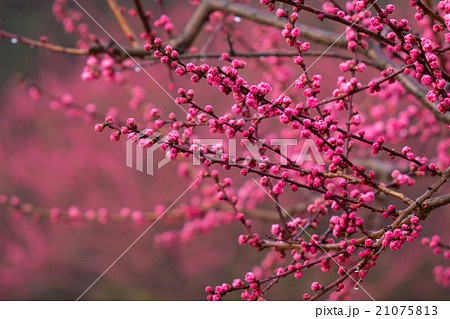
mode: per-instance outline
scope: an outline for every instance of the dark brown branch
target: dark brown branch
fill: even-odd
[[[134,0],[134,3],[138,14],[141,20],[146,33],[151,36],[151,28],[150,26],[148,17],[144,11],[140,0]]]
[[[421,1],[420,0],[415,4],[418,6],[422,9],[424,13],[430,16],[434,19],[438,21],[443,24],[445,24],[445,19],[434,11]]]
[[[435,197],[425,201],[421,206],[421,210],[420,211],[417,215],[420,219],[425,219],[433,210],[442,206],[444,206],[450,203],[450,194],[446,194],[438,197]]]

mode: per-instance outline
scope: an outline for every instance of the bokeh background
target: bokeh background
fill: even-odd
[[[71,94],[79,105],[95,103],[101,113],[116,107],[122,119],[131,116],[136,111],[129,108],[129,88],[137,84],[144,88],[147,101],[161,108],[166,116],[170,111],[182,116],[170,99],[142,72],[127,72],[124,86],[101,81],[85,83],[79,79],[86,58],[63,55],[12,43],[4,38],[0,43],[0,192],[8,196],[18,196],[22,202],[46,208],[58,207],[65,209],[76,204],[81,210],[107,208],[112,214],[124,207],[152,212],[159,203],[166,207],[188,187],[192,180],[178,176],[176,163],[170,163],[152,177],[125,166],[125,143],[111,143],[107,134],[98,134],[92,129],[95,123],[68,116],[65,112],[50,110],[48,98],[34,101],[17,80],[19,76],[28,79],[54,95]],[[38,220],[12,213],[0,205],[0,300],[74,300],[144,231],[148,224],[139,226],[132,222],[101,225],[96,223]],[[204,286],[220,284],[240,278],[263,260],[266,255],[237,244],[237,237],[243,231],[237,221],[216,228],[187,242],[168,247],[157,247],[153,239],[156,234],[183,227],[181,223],[167,223],[163,221],[158,223],[92,287],[83,300],[205,300]],[[433,265],[449,263],[416,241],[399,251],[387,251],[364,281],[363,287],[377,300],[447,300],[450,290],[434,282]],[[51,42],[69,46],[75,46],[76,36],[67,34],[51,13],[53,1],[0,0],[1,29],[36,39],[45,34]],[[328,282],[337,276],[334,268],[328,275],[312,270],[302,281],[284,280],[268,292],[267,299],[299,300],[312,281]],[[80,1],[119,41],[125,41],[104,1]],[[449,211],[442,207],[423,223],[425,235],[442,234],[443,241],[448,240]],[[207,103],[214,101],[226,107],[229,102],[213,89],[198,90],[198,99]],[[167,88],[172,81],[167,69],[156,65],[147,69]],[[180,31],[193,8],[186,4],[184,14],[174,14],[175,33]],[[345,298],[360,300],[369,299],[362,291],[350,289]],[[192,189],[180,202],[196,202],[201,194],[198,189]],[[330,71],[331,61],[325,60],[315,66],[314,72]],[[262,71],[255,72],[256,65],[247,73],[258,81]],[[152,1],[142,1],[149,9],[157,11],[159,6]],[[83,18],[93,32],[104,37],[92,22]],[[227,46],[220,38],[215,44],[217,53]],[[177,1],[165,1],[169,14]],[[201,35],[196,43],[199,47],[207,40]],[[260,223],[254,227],[267,230],[268,224]],[[174,81],[176,87],[189,84]],[[236,184],[246,182],[237,176]]]

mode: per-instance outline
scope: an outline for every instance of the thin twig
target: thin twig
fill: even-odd
[[[138,47],[139,45],[136,39],[138,39],[137,38],[133,31],[130,27],[124,16],[122,14],[120,9],[115,0],[106,0],[109,6],[120,26],[129,41],[134,48]]]

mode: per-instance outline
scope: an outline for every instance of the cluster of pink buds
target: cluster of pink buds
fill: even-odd
[[[101,73],[100,72],[99,64],[98,59],[94,56],[90,56],[86,61],[86,65],[83,69],[83,71],[81,75],[81,79],[85,81],[90,81],[95,79],[99,77]]]
[[[221,300],[224,295],[234,290],[243,290],[240,297],[244,300],[254,301],[257,300],[264,300],[260,297],[262,296],[262,292],[259,281],[256,276],[253,272],[248,272],[245,276],[244,282],[240,279],[234,279],[231,285],[224,283],[221,285],[214,288],[207,286],[204,291],[209,294],[207,299],[211,301],[216,301]]]
[[[436,282],[440,284],[444,287],[446,288],[450,286],[450,265],[449,267],[439,266],[435,266],[433,270],[435,277]]]
[[[418,219],[415,215],[411,219],[411,225],[405,224],[402,225],[401,228],[398,228],[393,231],[388,231],[384,234],[384,238],[382,241],[382,245],[385,247],[389,246],[393,250],[397,250],[402,248],[406,240],[409,243],[413,242],[415,238],[419,237],[419,233],[422,229],[423,226],[417,225]]]
[[[344,236],[353,234],[357,232],[358,228],[363,225],[364,221],[361,217],[357,217],[355,213],[348,214],[344,214],[341,216],[337,216],[335,215],[330,218],[330,228],[332,228],[332,232],[334,237],[338,238]]]
[[[392,181],[394,182],[398,185],[406,185],[411,186],[415,184],[415,180],[411,177],[406,174],[399,173],[401,172],[397,170],[394,170],[391,175],[391,176],[394,180]]]
[[[441,242],[441,238],[439,236],[435,235],[430,238],[425,238],[427,237],[422,238],[421,243],[428,246],[433,249],[433,253],[437,255],[438,255],[442,252],[444,253],[443,254],[446,259],[450,259],[450,245],[446,245]]]
[[[160,16],[160,18],[154,21],[154,26],[157,27],[162,27],[166,30],[165,31],[169,32],[169,33],[173,31],[174,26],[170,19],[170,17],[164,14]]]

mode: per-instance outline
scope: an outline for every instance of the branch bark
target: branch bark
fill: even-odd
[[[148,35],[151,35],[151,29],[148,18],[143,8],[140,0],[134,0],[135,5],[137,12],[138,13],[142,23],[145,30]]]
[[[450,193],[437,197],[435,197],[425,201],[422,205],[421,208],[422,211],[418,214],[417,215],[419,218],[424,219],[428,216],[430,212],[439,207],[444,206],[450,203]]]

